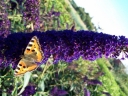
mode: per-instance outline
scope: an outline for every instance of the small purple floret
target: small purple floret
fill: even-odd
[[[59,87],[55,87],[50,91],[50,95],[53,96],[66,96],[64,95],[68,94],[68,92],[64,90],[57,88]]]
[[[28,96],[32,95],[32,96],[36,93],[35,86],[30,85],[28,86],[27,86],[22,94],[22,96]]]

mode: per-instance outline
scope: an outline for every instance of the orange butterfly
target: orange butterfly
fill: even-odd
[[[20,58],[22,58],[19,62],[16,69],[15,68],[15,73],[13,74],[18,75],[20,75],[25,73],[29,71],[35,70],[38,66],[39,65],[35,63],[37,62],[41,62],[44,58],[44,55],[42,49],[41,51],[41,46],[40,46],[38,38],[35,36],[33,37],[32,38],[28,44],[25,50],[24,55]]]

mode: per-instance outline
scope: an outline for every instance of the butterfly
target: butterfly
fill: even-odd
[[[38,38],[36,36],[32,37],[32,38],[28,44],[24,52],[24,55],[20,58],[22,58],[19,62],[16,69],[15,70],[14,74],[17,75],[25,74],[27,72],[35,70],[38,66],[37,62],[41,62],[44,58],[44,55],[42,50],[41,49],[41,48]]]

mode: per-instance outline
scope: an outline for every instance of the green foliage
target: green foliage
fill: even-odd
[[[101,67],[105,74],[104,76],[100,77],[101,82],[102,80],[103,86],[102,88],[101,85],[98,89],[102,91],[107,91],[108,92],[113,96],[126,96],[125,93],[122,92],[122,91],[116,82],[115,79],[110,71],[107,66],[106,66],[108,62],[107,63],[105,59],[98,59],[97,62],[100,67]]]
[[[128,84],[128,75],[123,71],[125,70],[120,67],[119,68],[115,67],[113,71],[114,77],[117,83],[120,87],[122,91],[126,94],[126,96],[128,95],[128,90],[127,92],[128,86],[127,88]]]

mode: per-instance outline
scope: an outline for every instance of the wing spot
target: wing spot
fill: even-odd
[[[22,66],[22,64],[19,64],[19,66]]]
[[[28,52],[29,51],[31,50],[27,48]]]
[[[26,66],[23,66],[23,68],[26,68]]]
[[[33,44],[29,44],[27,45],[31,47],[32,45]]]
[[[34,40],[29,41],[32,42],[34,42]]]
[[[17,67],[18,70],[21,70],[19,69],[21,68]]]
[[[32,52],[35,52],[35,50],[32,50]]]
[[[18,71],[15,71],[15,73],[18,73]]]

